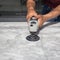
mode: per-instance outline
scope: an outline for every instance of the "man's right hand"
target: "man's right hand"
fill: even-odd
[[[31,11],[30,9],[28,13],[27,11],[27,16],[26,17],[28,21],[29,21],[32,16],[33,16],[37,18],[38,18],[38,15],[36,11],[32,9]]]

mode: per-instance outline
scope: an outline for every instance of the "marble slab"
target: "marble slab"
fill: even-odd
[[[33,42],[26,40],[26,36],[28,36],[30,34],[28,28],[28,26],[26,22],[0,22],[0,60],[60,60],[60,23],[57,22],[55,23],[46,22],[43,26],[38,35],[39,35],[40,39],[39,41]]]

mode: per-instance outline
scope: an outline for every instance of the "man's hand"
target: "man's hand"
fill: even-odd
[[[44,23],[45,21],[46,23],[47,17],[43,15],[38,15],[38,21],[39,27],[42,27]]]
[[[27,8],[27,17],[26,15],[27,20],[30,20],[31,17],[34,16],[37,18],[37,14],[34,8],[35,8],[35,0],[27,0],[27,6],[26,4]]]
[[[29,19],[33,16],[37,18],[38,18],[38,15],[35,10],[31,9],[33,10],[30,10],[27,14],[26,18],[28,19],[26,20],[31,20]]]

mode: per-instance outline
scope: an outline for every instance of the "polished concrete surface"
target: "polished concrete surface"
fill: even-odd
[[[39,41],[34,42],[28,41],[26,40],[26,36],[28,36],[30,34],[28,28],[28,26],[26,22],[0,22],[0,60],[60,60],[60,23],[56,22],[57,23],[52,22],[54,23],[46,22],[40,31],[38,35],[39,35],[40,39]]]

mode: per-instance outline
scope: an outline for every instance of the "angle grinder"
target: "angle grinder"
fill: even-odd
[[[25,38],[29,41],[37,41],[41,38],[36,34],[38,30],[38,19],[33,16],[33,18],[32,16],[28,23],[28,28],[31,35],[30,35]]]

